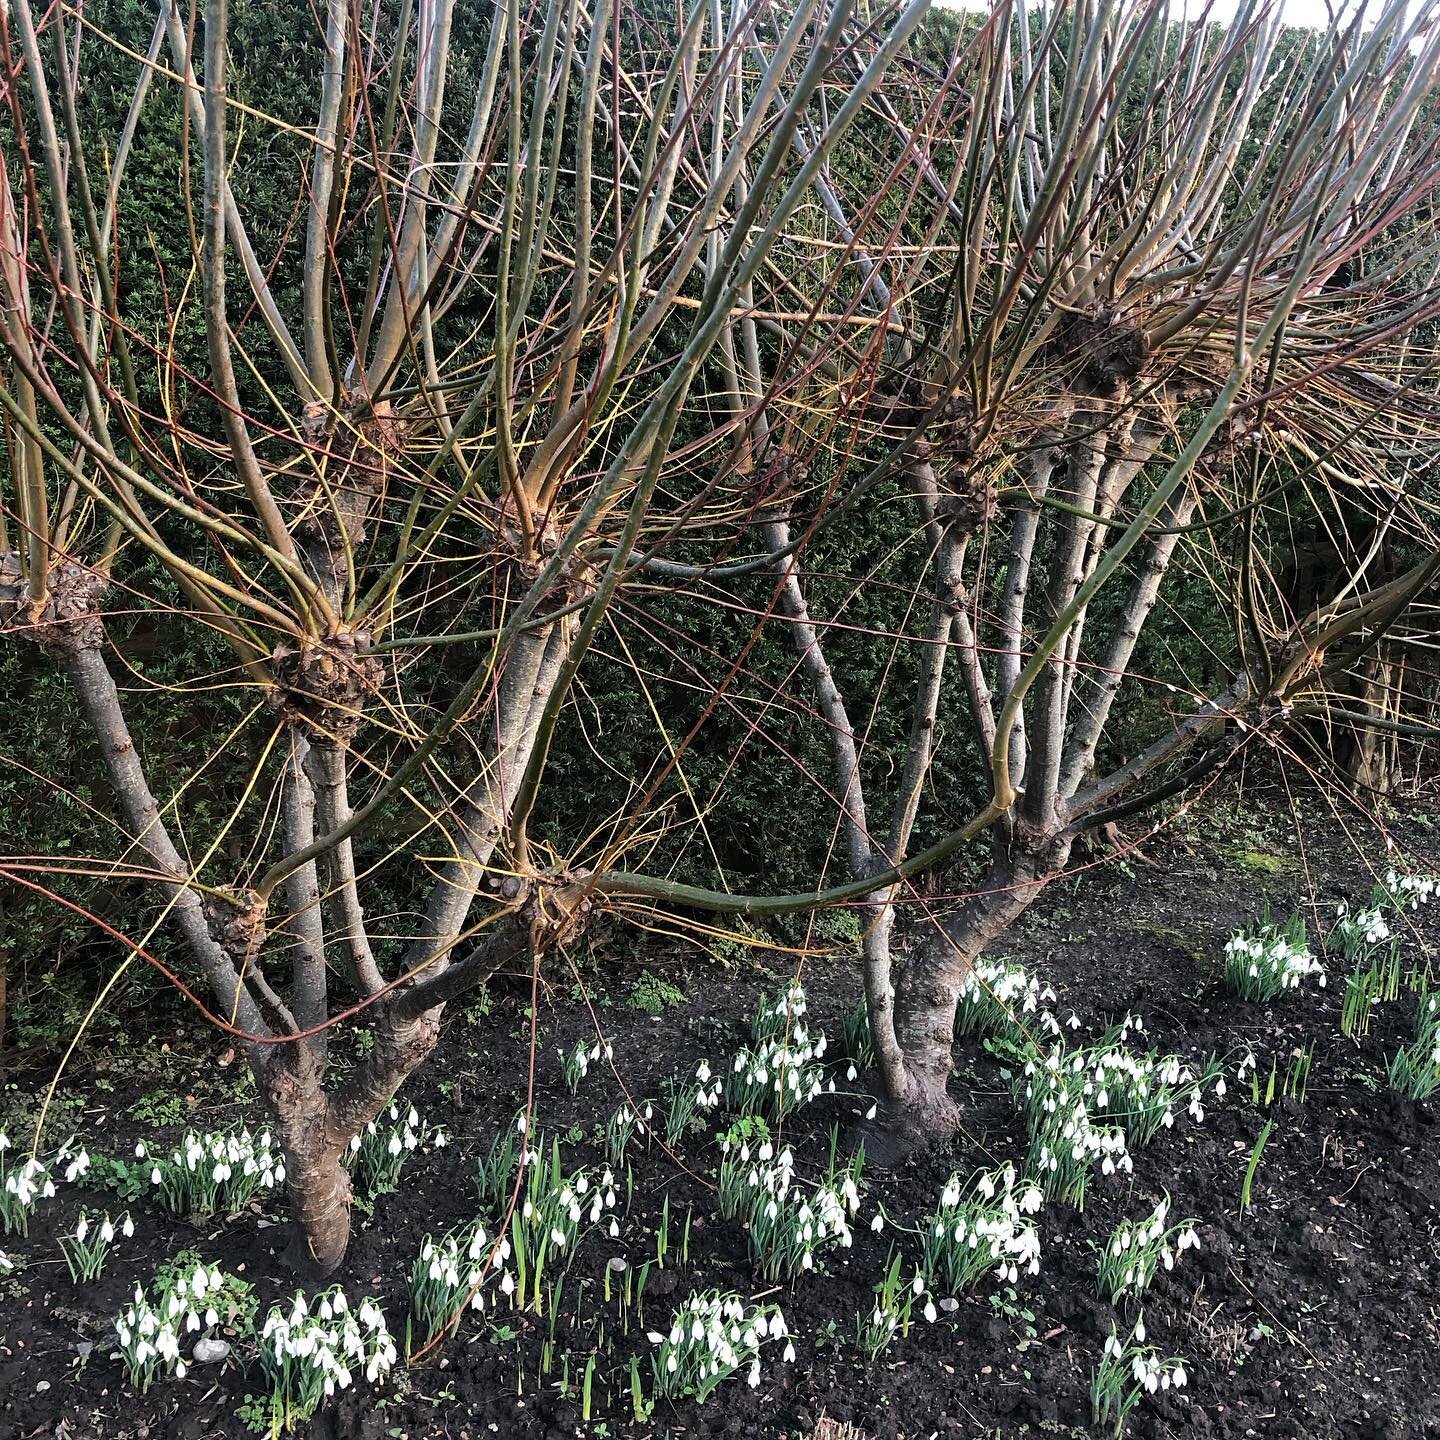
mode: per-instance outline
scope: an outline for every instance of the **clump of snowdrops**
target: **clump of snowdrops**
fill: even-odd
[[[1042,1187],[1046,1197],[1081,1207],[1093,1168],[1098,1164],[1104,1174],[1134,1170],[1124,1130],[1116,1125],[1095,1125],[1088,1102],[1093,1092],[1093,1076],[1087,1051],[1068,1054],[1059,1044],[1046,1054],[1031,1048],[1012,1076],[1012,1091],[1025,1116],[1031,1134],[1026,1167]]]
[[[157,1278],[150,1296],[137,1284],[132,1301],[115,1320],[118,1356],[132,1386],[143,1394],[162,1373],[184,1378],[188,1367],[181,1350],[234,1317],[235,1305],[232,1290],[243,1283],[225,1275],[217,1266],[197,1263],[191,1268],[178,1269]]]
[[[752,1252],[765,1279],[771,1283],[792,1282],[799,1274],[814,1270],[825,1253],[835,1247],[848,1248],[854,1243],[851,1222],[859,1207],[864,1162],[863,1151],[857,1152],[845,1166],[838,1165],[833,1143],[827,1173],[812,1187],[795,1178],[795,1155],[789,1146],[778,1148],[768,1136],[753,1144],[749,1140],[727,1136],[721,1140],[723,1154],[718,1183],[719,1210],[723,1217],[744,1224]]]
[[[884,1275],[875,1287],[871,1309],[857,1316],[855,1345],[873,1361],[890,1346],[897,1334],[908,1334],[912,1320],[913,1307],[918,1297],[926,1293],[925,1276],[918,1273],[908,1280],[903,1278],[904,1256],[892,1249]],[[932,1301],[927,1301],[927,1313],[932,1317],[936,1314]]]
[[[607,1165],[597,1177],[586,1166],[567,1173],[561,1163],[559,1141],[554,1140],[548,1161],[538,1157],[525,1166],[522,1195],[507,1232],[513,1259],[513,1281],[508,1270],[501,1275],[500,1288],[518,1307],[544,1313],[547,1278],[552,1285],[569,1270],[584,1230],[605,1224],[611,1237],[619,1234],[615,1176]]]
[[[759,1386],[761,1347],[785,1339],[784,1362],[795,1360],[781,1308],[773,1304],[749,1305],[738,1295],[715,1291],[691,1295],[681,1306],[668,1333],[651,1332],[648,1337],[657,1350],[653,1358],[656,1394],[668,1397],[691,1397],[703,1403],[723,1381],[743,1371],[750,1386]]]
[[[1313,976],[1322,989],[1326,981],[1324,968],[1309,950],[1307,930],[1299,913],[1292,915],[1284,924],[1266,923],[1255,933],[1237,932],[1226,942],[1224,976],[1227,987],[1247,1001],[1269,1002],[1289,990],[1297,989],[1306,977]]]
[[[1023,1017],[1035,1016],[1035,1028],[1052,1036],[1060,1032],[1060,1024],[1046,1007],[1057,999],[1052,987],[1044,985],[1021,966],[1001,959],[988,961],[982,959],[976,963],[961,986],[956,1008],[956,1033],[961,1036],[973,1034],[1008,1036],[1017,1043],[1023,1042],[1027,1025]]]
[[[346,1164],[359,1181],[364,1194],[372,1197],[395,1192],[401,1171],[412,1153],[420,1147],[442,1149],[448,1142],[448,1133],[441,1127],[425,1126],[413,1104],[404,1110],[393,1101],[377,1120],[369,1121],[363,1132],[352,1137],[346,1156]]]
[[[1100,1255],[1098,1269],[1099,1293],[1104,1300],[1115,1301],[1127,1293],[1139,1296],[1147,1289],[1160,1269],[1170,1270],[1187,1249],[1199,1246],[1194,1220],[1183,1220],[1172,1225],[1168,1224],[1170,1200],[1166,1195],[1151,1213],[1136,1222],[1125,1218],[1116,1227]]]
[[[992,1270],[1000,1281],[1016,1282],[1021,1273],[1036,1274],[1039,1269],[1040,1243],[1038,1228],[1030,1218],[1040,1210],[1043,1196],[1039,1186],[1029,1181],[1018,1181],[1015,1167],[1008,1163],[992,1171],[981,1171],[964,1184],[958,1172],[950,1177],[931,1216],[925,1222],[922,1273],[931,1286],[953,1296],[971,1288],[986,1273]]]
[[[496,1134],[486,1155],[477,1165],[475,1177],[476,1190],[482,1209],[497,1220],[508,1206],[520,1167],[538,1162],[538,1153],[529,1146],[527,1138],[528,1121],[524,1112],[516,1114],[514,1123]]]
[[[1132,1033],[1143,1033],[1143,1021],[1129,1014],[1094,1044],[1068,1049],[1058,1041],[1044,1051],[1034,1045],[1003,1050],[1016,1062],[1011,1078],[1012,1092],[1025,1113],[1031,1136],[1027,1166],[1048,1197],[1082,1207],[1090,1176],[1097,1164],[1103,1176],[1119,1171],[1134,1173],[1130,1148],[1148,1143],[1160,1130],[1171,1128],[1183,1112],[1198,1123],[1204,1119],[1203,1095],[1210,1087],[1218,1097],[1225,1093],[1224,1069],[1213,1057],[1197,1069],[1176,1055],[1134,1050],[1127,1043]]]
[[[1440,1091],[1440,995],[1425,989],[1419,996],[1414,1041],[1395,1052],[1388,1063],[1388,1080],[1392,1089],[1413,1100],[1427,1100]]]
[[[27,1235],[30,1216],[41,1199],[51,1198],[56,1194],[51,1165],[32,1155],[17,1166],[12,1166],[9,1157],[14,1147],[7,1134],[0,1132],[0,1224],[7,1235]]]
[[[1093,1373],[1091,1385],[1093,1423],[1112,1425],[1117,1436],[1122,1433],[1128,1416],[1144,1395],[1186,1386],[1188,1378],[1182,1357],[1162,1358],[1157,1349],[1148,1343],[1142,1313],[1127,1340],[1122,1341],[1114,1325],[1105,1344],[1102,1360]]]
[[[591,1066],[603,1060],[607,1062],[613,1058],[613,1044],[597,1040],[587,1043],[582,1037],[569,1052],[561,1051],[562,1071],[566,1087],[571,1094],[576,1094]]]
[[[59,1244],[72,1280],[77,1284],[96,1280],[103,1271],[117,1234],[129,1239],[134,1233],[134,1223],[128,1211],[113,1219],[107,1212],[93,1218],[82,1208],[73,1233],[60,1237]]]
[[[637,1108],[626,1101],[618,1107],[607,1123],[605,1139],[605,1155],[607,1162],[617,1173],[626,1168],[629,1145],[637,1138],[643,1140],[647,1148],[653,1135],[654,1107],[648,1102],[641,1102]]]
[[[842,1022],[842,1041],[844,1054],[852,1063],[852,1068],[873,1069],[877,1061],[866,998],[863,994],[845,1013]]]
[[[1392,920],[1396,912],[1418,909],[1440,893],[1440,876],[1401,874],[1392,868],[1373,888],[1368,905],[1353,909],[1343,900],[1337,906],[1337,920],[1328,942],[1356,966],[1347,982],[1342,1018],[1342,1032],[1348,1036],[1367,1032],[1371,1013],[1376,1002],[1396,1000],[1400,990],[1400,944]]]
[[[477,1222],[450,1232],[437,1241],[426,1235],[411,1273],[411,1312],[416,1331],[424,1344],[449,1327],[463,1309],[485,1310],[484,1282],[493,1278],[507,1295],[514,1292],[514,1276],[505,1266],[512,1252],[508,1239],[490,1237],[482,1223]]]
[[[725,1081],[725,1102],[736,1114],[762,1114],[777,1121],[815,1098],[826,1088],[822,1063],[828,1042],[823,1032],[811,1032],[804,1022],[807,1006],[804,988],[795,982],[773,1000],[762,994],[752,1025],[752,1042],[735,1055]]]
[[[149,1179],[172,1213],[202,1217],[215,1213],[238,1213],[257,1195],[283,1185],[286,1174],[283,1156],[267,1127],[255,1132],[242,1124],[220,1131],[204,1133],[189,1130],[168,1154],[151,1155],[142,1141],[136,1147],[137,1162],[150,1161]]]
[[[260,1332],[257,1361],[268,1386],[272,1429],[289,1431],[310,1418],[324,1400],[353,1384],[358,1376],[373,1384],[392,1369],[398,1354],[382,1311],[369,1297],[353,1308],[339,1286],[311,1298],[298,1291],[288,1307],[273,1306]]]
[[[1073,1053],[1087,1061],[1090,1075],[1085,1088],[1087,1107],[1095,1118],[1121,1126],[1131,1147],[1148,1143],[1163,1129],[1170,1129],[1183,1109],[1196,1124],[1204,1120],[1203,1094],[1212,1087],[1219,1096],[1224,1096],[1223,1066],[1213,1056],[1197,1069],[1177,1055],[1160,1053],[1155,1048],[1141,1053],[1127,1046],[1131,1032],[1143,1033],[1143,1020],[1128,1013],[1122,1022],[1107,1032],[1095,1046]]]
[[[1391,940],[1393,933],[1384,901],[1390,898],[1381,886],[1376,888],[1376,898],[1382,902],[1353,910],[1342,900],[1337,907],[1337,921],[1330,937],[1331,943],[1342,952],[1347,960],[1355,960]]]
[[[722,1079],[712,1073],[708,1059],[699,1062],[692,1083],[678,1080],[670,1087],[670,1101],[665,1117],[665,1139],[668,1144],[678,1144],[689,1132],[697,1117],[713,1110],[719,1106],[722,1093]]]
[[[1430,875],[1402,874],[1392,867],[1387,872],[1382,883],[1385,891],[1398,909],[1416,910],[1440,895],[1440,876]]]

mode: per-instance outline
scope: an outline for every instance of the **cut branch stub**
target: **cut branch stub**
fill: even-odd
[[[764,524],[787,518],[795,498],[807,485],[810,473],[809,464],[790,446],[782,443],[768,446],[754,489],[756,512]]]
[[[508,562],[527,590],[536,581],[545,565],[560,546],[560,528],[553,512],[531,511],[529,534],[520,522],[513,499],[507,495],[499,504],[495,524],[495,540],[498,551]],[[538,614],[547,615],[583,600],[594,591],[594,562],[575,551],[562,564],[560,577],[535,608]]]
[[[898,439],[924,422],[928,406],[924,395],[925,385],[915,377],[891,372],[872,383],[865,374],[859,375],[838,390],[838,400],[843,409],[854,413],[857,419],[887,436]]]
[[[44,598],[37,604],[28,604],[10,580],[13,566],[8,555],[0,558],[0,627],[39,646],[56,657],[101,649],[106,638],[99,603],[108,582],[104,575],[73,560],[62,560],[50,569]]]
[[[997,496],[990,473],[984,467],[976,466],[947,475],[945,488],[936,497],[936,517],[960,535],[971,534],[983,528],[993,516],[997,503]]]
[[[320,453],[325,477],[309,476],[301,483],[293,498],[300,511],[293,528],[305,548],[313,571],[325,586],[337,591],[348,570],[347,554],[353,555],[368,537],[367,523],[382,493],[390,457],[402,452],[408,426],[385,401],[374,405],[347,394],[338,408],[313,400],[304,407],[300,433]]]
[[[353,739],[363,718],[368,697],[379,691],[384,678],[384,667],[377,658],[366,653],[372,638],[367,630],[341,630],[327,636],[280,643],[272,655],[276,705],[293,722],[303,726],[311,744],[319,747],[348,745]]]
[[[212,937],[225,951],[242,974],[252,965],[267,936],[267,905],[255,892],[246,890],[232,893],[216,892],[208,895],[204,902],[205,918]]]
[[[556,871],[526,876],[509,873],[491,872],[484,877],[480,888],[528,925],[533,949],[538,954],[572,942],[582,933],[595,910],[595,897],[585,883],[588,871]]]
[[[1149,355],[1149,341],[1142,327],[1108,306],[1099,306],[1087,311],[1067,314],[1059,321],[1048,349],[1052,356],[1067,367],[1069,384],[1074,390],[1104,398],[1120,398],[1141,374]]]
[[[927,436],[934,450],[936,460],[957,467],[966,467],[976,454],[974,422],[975,416],[973,404],[965,392],[957,388],[951,390],[940,404],[927,430]]]
[[[584,884],[585,876],[577,872],[547,875],[532,885],[521,907],[521,913],[529,923],[534,949],[539,953],[572,943],[583,933],[594,911],[594,896]]]

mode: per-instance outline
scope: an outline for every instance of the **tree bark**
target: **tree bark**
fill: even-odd
[[[895,1006],[896,1032],[905,1060],[904,1090],[889,1093],[882,1146],[873,1153],[883,1163],[900,1158],[915,1147],[948,1139],[959,1124],[962,1109],[949,1092],[958,994],[981,954],[1029,907],[1059,863],[1044,874],[1032,859],[996,855],[984,888],[948,917],[934,921],[934,930],[917,944],[901,971]]]
[[[63,662],[100,744],[106,768],[128,822],[134,844],[150,857],[160,876],[160,886],[227,1019],[250,1035],[266,1035],[268,1028],[230,957],[210,932],[199,895],[189,883],[189,871],[171,837],[136,750],[113,679],[100,649],[82,645],[64,653]],[[263,1063],[265,1047],[251,1044],[246,1047],[258,1070]]]
[[[331,1274],[342,1261],[348,1247],[353,1196],[349,1174],[342,1161],[348,1140],[331,1122],[331,1109],[323,1088],[323,1072],[304,1054],[276,1062],[266,1079],[266,1098],[285,1157],[287,1190],[294,1227],[287,1260],[295,1270],[319,1276]]]
[[[408,1077],[435,1049],[439,1035],[439,1010],[412,1018],[386,1007],[375,1026],[375,1045],[370,1055],[329,1094],[324,1087],[325,1071],[309,1050],[292,1044],[270,1067],[264,1079],[265,1095],[286,1158],[286,1179],[294,1230],[287,1258],[294,1268],[318,1276],[329,1275],[341,1264],[348,1248],[353,1197],[349,1174],[344,1163],[350,1140],[381,1112]]]

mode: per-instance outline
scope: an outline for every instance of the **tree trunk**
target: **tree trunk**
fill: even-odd
[[[404,1081],[434,1051],[439,1035],[438,1011],[411,1020],[383,1008],[375,1025],[376,1042],[370,1055],[328,1096],[324,1086],[324,1069],[308,1048],[288,1045],[286,1054],[275,1058],[264,1080],[265,1094],[285,1156],[287,1189],[295,1228],[287,1259],[295,1269],[320,1277],[332,1273],[343,1261],[348,1245],[353,1194],[344,1162],[350,1142],[388,1104]]]
[[[915,1148],[947,1139],[958,1127],[962,1109],[949,1092],[956,1010],[960,990],[985,948],[1004,933],[1034,900],[1055,868],[1042,873],[1033,862],[997,858],[992,864],[985,888],[944,921],[936,920],[933,929],[917,943],[903,966],[896,994],[895,1015],[897,1037],[904,1056],[904,1087],[889,1094],[881,1144],[873,1153],[883,1163],[891,1163]]]
[[[342,1161],[349,1138],[337,1133],[330,1121],[329,1106],[317,1073],[307,1064],[299,1070],[281,1061],[269,1077],[268,1100],[285,1156],[286,1180],[294,1229],[287,1259],[294,1270],[318,1276],[329,1275],[340,1265],[348,1247],[353,1196],[349,1174]]]

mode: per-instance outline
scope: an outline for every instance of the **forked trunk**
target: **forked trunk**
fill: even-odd
[[[315,1062],[314,1051],[291,1045],[283,1056],[274,1057],[264,1079],[264,1091],[285,1157],[287,1190],[295,1229],[286,1260],[298,1271],[324,1277],[339,1268],[348,1249],[353,1192],[345,1160],[351,1140],[384,1108],[404,1081],[433,1050],[438,1039],[437,1010],[412,1020],[385,1013],[376,1024],[376,1043],[369,1057],[331,1093],[325,1092],[323,1067]]]
[[[1049,877],[1031,863],[993,866],[985,889],[919,941],[905,963],[896,989],[895,1012],[896,1035],[904,1058],[904,1088],[891,1087],[880,1148],[871,1150],[882,1163],[891,1163],[913,1149],[946,1140],[958,1128],[962,1108],[949,1092],[957,1002],[961,989],[981,954],[1028,908]]]

